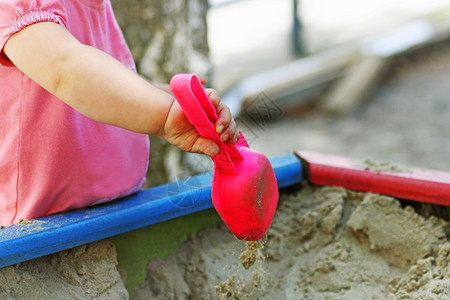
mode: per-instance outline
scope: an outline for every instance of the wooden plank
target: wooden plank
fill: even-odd
[[[389,61],[385,57],[373,55],[362,57],[361,60],[350,67],[348,73],[339,80],[324,97],[320,105],[319,105],[321,109],[335,114],[343,115],[351,112],[354,108],[359,106],[371,93],[377,85],[385,71]]]
[[[251,105],[253,106],[258,105],[258,95],[265,92],[280,107],[289,104],[276,102],[281,98],[286,98],[293,93],[297,94],[303,91],[315,89],[322,89],[337,78],[342,75],[343,71],[350,65],[358,54],[358,45],[348,44],[335,47],[314,55],[307,57],[298,60],[271,70],[245,78],[221,97],[223,102],[227,104],[234,116],[238,115]]]
[[[108,203],[79,210],[52,215],[32,220],[30,224],[17,224],[0,230],[0,267],[3,267],[77,246],[116,235],[212,207],[211,198],[211,188],[212,176],[210,172],[176,182],[163,185],[145,190],[133,195]],[[293,154],[270,158],[280,188],[302,181],[300,160]]]
[[[349,66],[348,72],[334,83],[330,90],[323,96],[319,104],[319,108],[328,112],[339,115],[344,115],[350,113],[364,102],[379,83],[382,77],[388,69],[392,59],[442,42],[446,40],[450,37],[450,28],[449,23],[433,24],[425,20],[414,20],[384,33],[378,36],[371,37],[364,39],[359,42],[359,54],[355,57],[359,57],[353,65]]]

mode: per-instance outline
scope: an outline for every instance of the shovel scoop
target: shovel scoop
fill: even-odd
[[[189,121],[196,129],[200,136],[215,141],[219,147],[219,153],[212,158],[214,165],[212,187],[212,199],[213,205],[224,222],[234,235],[240,239],[249,241],[261,239],[271,224],[276,208],[278,200],[278,188],[276,178],[272,167],[267,157],[257,151],[250,149],[242,134],[237,144],[233,146],[220,140],[219,135],[215,129],[214,124],[218,117],[216,111],[197,76],[193,74],[176,74],[170,82],[170,88]]]

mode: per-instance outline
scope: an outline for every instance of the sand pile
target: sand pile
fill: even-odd
[[[417,299],[421,297],[428,299],[450,299],[450,243],[446,236],[449,226],[444,220],[434,217],[426,218],[416,213],[412,207],[402,207],[399,201],[390,197],[354,192],[339,188],[304,186],[297,195],[281,195],[279,207],[263,248],[259,245],[250,245],[238,240],[223,226],[206,230],[190,238],[177,253],[164,260],[156,259],[149,262],[146,283],[135,295],[140,299],[328,299]]]
[[[119,299],[128,299],[128,294],[117,270],[117,256],[114,245],[110,242],[100,241],[60,252],[55,254],[28,261],[0,269],[0,299],[106,299],[110,300]]]

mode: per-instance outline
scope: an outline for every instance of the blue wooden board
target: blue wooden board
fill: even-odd
[[[17,224],[0,229],[0,268],[60,251],[77,246],[109,237],[212,207],[211,194],[212,173],[206,173],[176,182],[167,184],[144,190],[133,195],[108,203],[79,210],[61,213],[36,219],[29,224]],[[270,160],[276,175],[279,187],[285,187],[300,182],[302,178],[301,164],[299,159],[293,154],[270,158]]]

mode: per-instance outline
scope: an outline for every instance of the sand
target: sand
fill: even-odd
[[[190,237],[180,250],[164,259],[155,259],[148,262],[146,282],[135,293],[135,299],[446,299],[450,298],[450,247],[448,223],[427,211],[409,206],[412,202],[400,201],[390,197],[351,191],[333,187],[317,187],[304,184],[294,193],[282,193],[276,215],[265,239],[255,242],[247,242],[236,239],[222,223]],[[128,294],[119,273],[114,245],[106,241],[101,241],[0,269],[0,299],[128,299]]]
[[[117,269],[117,256],[114,245],[110,242],[100,241],[61,252],[0,269],[0,299],[103,299],[107,300],[128,299],[128,293],[125,287]]]
[[[364,168],[367,170],[375,171],[377,173],[383,172],[396,173],[412,173],[411,168],[405,166],[401,166],[388,161],[378,161],[366,160],[362,163],[364,163]]]
[[[390,197],[356,192],[330,187],[316,187],[304,185],[299,193],[292,195],[282,194],[280,204],[264,245],[247,243],[238,240],[223,226],[206,230],[195,236],[183,245],[179,252],[164,260],[158,259],[150,261],[147,268],[148,275],[145,285],[137,293],[137,299],[384,299],[442,299],[450,297],[450,243],[446,235],[449,228],[447,222],[434,216],[428,217],[421,216],[410,206],[402,206],[400,201]]]
[[[263,243],[260,242],[262,241],[247,241],[246,243],[246,247],[245,251],[241,253],[240,257],[241,263],[244,268],[245,269],[249,269],[250,267],[254,265],[258,258],[258,257],[262,257],[259,250],[263,248]]]

